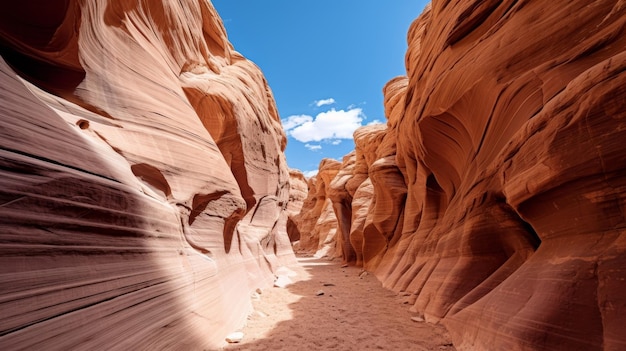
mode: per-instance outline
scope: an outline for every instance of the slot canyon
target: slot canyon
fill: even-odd
[[[440,348],[463,350],[626,350],[626,85],[626,1],[433,0],[408,28],[404,76],[391,77],[382,90],[386,123],[362,126],[353,132],[355,149],[340,160],[323,158],[317,175],[309,177],[287,165],[287,137],[271,88],[260,67],[239,53],[229,41],[222,19],[209,0],[27,0],[0,4],[0,350],[228,350],[227,336],[249,323],[255,308],[251,295],[263,299],[289,271],[298,271],[303,259],[329,263],[331,274],[359,275],[351,289],[379,284],[387,294],[403,299],[400,308],[447,335]],[[350,349],[339,342],[333,349]]]

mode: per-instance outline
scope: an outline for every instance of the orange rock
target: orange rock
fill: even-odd
[[[377,157],[376,151],[380,144],[382,139],[386,134],[386,125],[380,124],[365,126],[358,129],[354,132],[355,148],[355,160],[354,167],[352,171],[352,177],[347,180],[345,187],[351,198],[351,207],[352,217],[347,219],[349,231],[349,236],[344,246],[348,247],[352,246],[355,252],[356,258],[356,264],[360,266],[364,265],[364,256],[370,258],[372,254],[374,240],[364,240],[366,225],[368,229],[367,234],[371,237],[377,234],[371,232],[376,229],[371,226],[371,218],[367,215],[370,207],[373,201],[373,187],[369,175],[369,170]]]
[[[337,219],[332,208],[332,203],[328,196],[330,182],[337,174],[341,165],[338,161],[330,159],[323,159],[320,163],[318,174],[308,180],[308,195],[304,201],[302,208],[299,214],[292,217],[300,234],[300,238],[299,242],[295,247],[299,250],[313,252],[316,256],[321,257],[328,256],[332,257],[341,256],[341,253],[336,253],[336,244],[335,239],[337,231]]]
[[[293,217],[299,214],[304,204],[304,202],[309,192],[307,181],[305,176],[301,171],[294,169],[289,169],[290,181],[290,193],[286,211],[288,216],[287,223],[285,229],[291,242],[300,241],[300,233],[296,223],[294,222]]]
[[[272,285],[275,269],[295,260],[285,228],[290,190],[289,172],[283,154],[286,141],[270,90],[259,68],[232,49],[218,15],[208,1],[83,1],[47,1],[35,13],[27,2],[8,2],[0,5],[0,40],[2,47],[0,105],[0,147],[1,151],[0,202],[2,280],[0,338],[2,349],[164,349],[215,349],[223,344],[225,335],[242,326],[251,308],[249,296],[256,288]],[[16,72],[29,82],[19,80]]]
[[[336,238],[336,254],[341,257],[344,263],[354,262],[356,259],[355,251],[350,242],[349,236],[351,231],[352,211],[352,202],[354,193],[359,184],[357,181],[352,182],[356,160],[356,153],[352,152],[344,157],[340,170],[332,180],[328,189],[328,198],[332,203],[332,207],[338,224]]]
[[[535,350],[616,350],[626,348],[626,338],[620,330],[626,323],[626,233],[625,229],[626,169],[626,65],[626,6],[619,0],[554,2],[483,1],[434,1],[413,24],[408,33],[407,76],[393,79],[384,87],[387,128],[374,150],[368,150],[367,173],[359,165],[358,138],[364,137],[355,132],[357,159],[350,171],[344,167],[332,184],[334,205],[341,204],[339,214],[352,213],[353,217],[338,216],[339,227],[351,229],[350,243],[358,259],[389,288],[416,296],[412,309],[431,322],[441,321],[449,328],[458,350],[530,349]],[[343,248],[344,259],[351,259],[350,248]]]

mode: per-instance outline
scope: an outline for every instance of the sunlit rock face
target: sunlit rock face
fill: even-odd
[[[338,228],[337,219],[334,212],[332,203],[328,196],[331,181],[337,174],[341,167],[341,163],[332,159],[324,159],[320,162],[318,174],[308,179],[308,194],[303,203],[300,213],[291,217],[295,227],[290,230],[290,237],[295,237],[299,235],[299,241],[294,247],[299,250],[313,252],[318,257],[341,257],[341,253],[337,247],[336,239]]]
[[[362,180],[363,196],[373,196],[366,214],[358,191],[352,195],[352,216],[350,240],[359,262],[376,274],[386,287],[411,294],[412,310],[424,315],[427,321],[445,323],[458,350],[626,350],[626,336],[622,331],[626,321],[626,169],[626,3],[617,0],[552,2],[434,0],[410,28],[408,37],[407,77],[394,79],[384,88],[388,127],[375,151],[376,161],[367,163],[370,184]],[[351,179],[363,178],[363,171],[354,166]]]
[[[301,171],[296,169],[289,169],[290,181],[290,192],[289,201],[287,207],[287,225],[284,227],[287,232],[287,236],[292,243],[300,240],[300,233],[296,223],[294,221],[293,217],[300,213],[308,194],[308,186],[307,179]]]
[[[350,243],[349,237],[350,233],[352,216],[352,201],[356,188],[353,179],[355,177],[356,151],[344,156],[340,169],[334,178],[328,184],[327,195],[332,204],[332,208],[337,220],[336,250],[343,259],[344,262],[352,262],[356,259],[355,251]]]
[[[355,146],[355,151],[344,158],[341,169],[331,183],[329,194],[337,219],[339,227],[337,246],[345,262],[363,265],[364,255],[371,256],[371,246],[364,246],[365,227],[371,223],[367,221],[367,215],[373,199],[373,187],[368,175],[368,171],[376,159],[376,150],[385,134],[386,126],[382,124],[377,124],[359,128],[354,134]],[[368,245],[372,245],[374,239],[366,241]],[[370,227],[367,234],[372,235]]]
[[[203,1],[85,1],[4,2],[0,7],[1,86],[0,95],[0,229],[0,349],[213,349],[221,345],[226,334],[242,326],[250,309],[249,292],[272,283],[275,268],[295,260],[285,228],[290,189],[289,174],[283,152],[286,141],[271,93],[259,68],[231,48],[220,19],[210,3]]]

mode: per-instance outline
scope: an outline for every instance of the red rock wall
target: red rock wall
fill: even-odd
[[[270,90],[259,69],[231,48],[220,19],[210,3],[202,1],[93,1],[44,1],[33,7],[31,2],[7,2],[0,5],[1,88],[0,93],[0,301],[0,349],[214,349],[223,344],[225,335],[242,326],[251,307],[249,295],[255,288],[272,284],[275,268],[295,261],[285,228],[290,189],[288,171],[283,152],[286,141]]]
[[[626,337],[621,331],[626,323],[626,152],[623,142],[626,138],[626,5],[619,0],[551,2],[435,0],[409,29],[406,78],[394,78],[384,89],[388,121],[386,132],[369,131],[377,150],[366,150],[369,181],[358,166],[335,180],[363,191],[333,198],[340,228],[348,228],[355,256],[343,256],[375,272],[386,287],[411,294],[412,309],[432,322],[442,322],[449,328],[458,350],[626,350]],[[354,133],[358,153],[361,134],[367,131]],[[358,216],[341,216],[349,211]]]

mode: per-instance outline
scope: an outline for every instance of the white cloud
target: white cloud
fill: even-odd
[[[322,149],[322,146],[320,145],[310,144],[308,143],[304,145],[306,148],[312,151],[314,151]]]
[[[361,108],[356,108],[345,110],[335,110],[334,108],[328,111],[319,113],[315,118],[305,115],[299,115],[291,116],[283,121],[283,125],[288,135],[301,142],[309,142],[313,141],[318,142],[323,140],[352,139],[354,130],[361,126],[361,122],[367,117],[363,113]]]
[[[330,105],[335,103],[335,101],[333,98],[330,98],[326,99],[318,100],[314,102],[317,107],[320,107],[326,105]]]
[[[314,119],[310,116],[306,115],[293,115],[281,120],[283,127],[286,131],[290,130],[298,126],[308,122],[312,122],[313,120]]]
[[[334,145],[339,145],[342,141],[339,139],[331,141],[331,144]]]
[[[304,176],[308,178],[310,178],[318,174],[318,170],[312,170],[310,171],[303,171]]]
[[[366,124],[368,125],[383,124],[387,123],[382,121],[381,121],[377,119],[376,119],[368,123]]]

